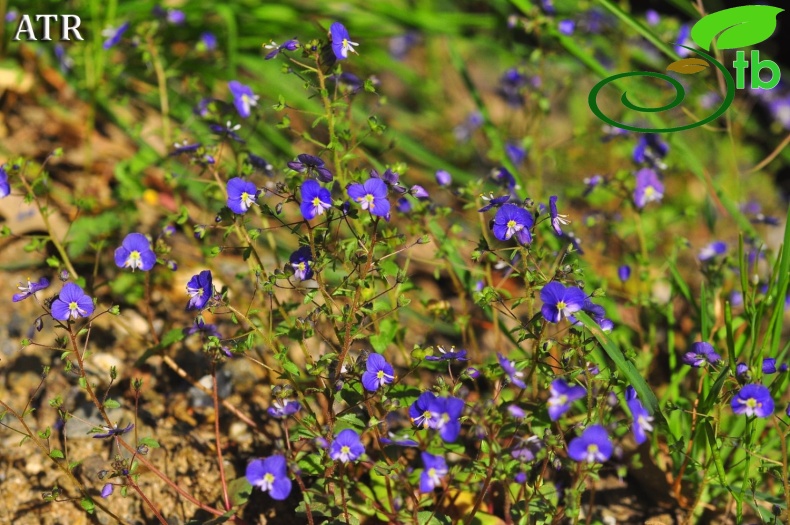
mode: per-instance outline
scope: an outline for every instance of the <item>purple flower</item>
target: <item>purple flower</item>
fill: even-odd
[[[346,28],[340,22],[334,22],[330,27],[329,33],[332,50],[337,60],[343,60],[347,58],[349,50],[350,52],[357,53],[353,46],[358,46],[359,44],[350,40],[349,34]]]
[[[496,167],[491,172],[491,176],[494,181],[502,186],[507,188],[512,191],[516,185],[516,181],[514,176],[504,167]]]
[[[386,361],[384,357],[377,353],[373,353],[368,356],[366,363],[366,370],[363,374],[361,380],[365,389],[372,392],[376,391],[385,385],[393,382],[394,378],[394,371],[392,366]]]
[[[504,147],[505,152],[510,161],[516,166],[520,165],[526,158],[526,150],[522,147],[516,143],[507,142]]]
[[[776,358],[764,358],[762,364],[762,370],[763,374],[769,375],[773,374],[777,372],[776,362]]]
[[[381,217],[386,217],[390,211],[390,203],[387,198],[387,186],[381,179],[375,178],[371,178],[362,184],[354,183],[347,186],[347,192],[350,198],[361,205],[363,210],[369,210],[370,213]]]
[[[288,478],[287,465],[285,457],[281,455],[276,455],[263,459],[256,459],[250,462],[247,466],[245,475],[249,483],[254,487],[260,488],[264,492],[269,492],[270,496],[275,500],[285,500],[290,494],[292,487],[292,481]]]
[[[412,202],[404,197],[400,197],[396,202],[396,208],[399,212],[403,214],[407,214],[412,211]]]
[[[494,197],[492,192],[489,196],[481,195],[482,200],[489,202],[484,207],[479,209],[478,212],[484,212],[494,207],[499,208],[510,200],[510,195],[506,195],[498,197]]]
[[[427,425],[434,430],[438,430],[441,438],[447,443],[454,442],[457,438],[460,432],[461,424],[459,420],[464,408],[464,402],[460,399],[452,397],[437,397],[429,402],[428,409],[431,415]]]
[[[103,44],[103,48],[106,50],[111,48],[118,44],[122,37],[124,33],[128,30],[130,26],[130,22],[126,22],[116,28],[109,28],[101,33],[107,38]]]
[[[496,238],[503,241],[509,240],[514,234],[520,244],[530,244],[532,240],[530,229],[534,225],[534,220],[531,214],[526,210],[514,204],[504,204],[497,212],[494,218],[492,228],[493,233]]]
[[[101,491],[101,497],[105,499],[112,495],[114,490],[114,486],[112,483],[108,483],[103,486],[103,487]]]
[[[701,367],[708,363],[714,364],[722,360],[721,356],[715,352],[713,346],[706,342],[696,342],[691,345],[691,349],[683,355],[682,359],[685,364],[697,368]]]
[[[212,324],[206,323],[202,317],[198,317],[195,321],[193,325],[188,328],[185,328],[184,331],[185,335],[188,336],[198,333],[204,334],[207,337],[215,337],[219,338],[222,336],[218,330],[216,325]]]
[[[23,300],[39,291],[47,288],[50,284],[49,280],[43,276],[36,282],[31,281],[29,277],[27,280],[27,286],[20,282],[18,288],[21,293],[14,294],[12,298],[12,302],[18,302]]]
[[[259,96],[255,95],[250,87],[235,80],[228,82],[228,86],[233,97],[233,102],[240,116],[246,119],[251,115],[251,108],[256,106]]]
[[[448,186],[452,183],[452,176],[448,171],[444,170],[438,170],[435,174],[436,182],[437,180],[438,185],[443,187]]]
[[[514,446],[511,454],[513,458],[525,462],[533,461],[539,452],[546,445],[536,436],[531,436],[528,438],[518,437],[518,444]]]
[[[736,396],[734,396],[731,402],[732,409],[735,414],[744,414],[748,416],[767,417],[773,413],[774,409],[774,403],[768,388],[762,385],[756,384],[748,384],[743,386]]]
[[[137,233],[130,233],[125,238],[120,247],[115,250],[115,261],[117,266],[121,268],[141,269],[143,271],[148,271],[152,269],[156,262],[156,255],[151,249],[150,241],[143,234]]]
[[[515,68],[511,68],[504,73],[500,79],[499,86],[496,93],[510,106],[516,108],[524,106],[523,90],[528,85],[529,79]]]
[[[313,262],[311,248],[308,246],[302,246],[290,255],[289,262],[294,270],[294,274],[296,278],[302,281],[311,279],[313,275],[313,270],[311,266],[312,260]]]
[[[262,157],[249,153],[248,152],[246,162],[254,168],[263,172],[270,177],[273,176],[273,166],[269,161]]]
[[[636,187],[633,194],[634,201],[637,207],[641,209],[648,203],[653,202],[660,202],[663,197],[664,187],[659,179],[657,174],[653,169],[647,168],[641,168],[636,175]]]
[[[693,44],[689,39],[691,31],[689,24],[684,24],[680,27],[677,38],[674,40],[678,43],[674,47],[675,52],[682,58],[687,56],[691,54],[691,51],[683,47],[681,47],[682,45],[689,46]]]
[[[573,401],[583,398],[586,394],[586,389],[580,385],[571,386],[564,380],[560,378],[553,381],[550,386],[551,397],[548,400],[548,412],[551,420],[556,421],[566,412],[569,410]]]
[[[520,388],[525,389],[526,385],[523,380],[524,372],[517,370],[512,362],[500,353],[497,353],[499,363],[507,375],[511,383]]]
[[[0,198],[4,198],[10,194],[10,186],[8,181],[8,177],[7,173],[5,169],[5,165],[0,165]]]
[[[429,194],[425,188],[419,185],[414,185],[409,189],[408,193],[414,197],[418,199],[426,199],[430,198]]]
[[[524,419],[526,416],[526,411],[521,407],[515,404],[511,404],[506,407],[508,412],[514,419]]]
[[[287,163],[288,167],[298,172],[305,172],[316,177],[316,178],[322,182],[330,182],[333,180],[333,176],[329,169],[325,167],[325,163],[320,158],[307,154],[301,154],[297,156],[298,161],[292,161]]]
[[[54,300],[51,306],[51,313],[53,317],[58,320],[65,321],[72,319],[76,320],[79,317],[88,317],[94,312],[94,305],[92,299],[84,293],[83,289],[74,283],[66,283],[59,294],[58,298]]]
[[[569,224],[570,221],[567,220],[567,215],[562,215],[558,214],[557,205],[556,207],[557,196],[550,196],[549,201],[549,208],[551,223],[551,225],[557,235],[561,237],[563,233],[561,229],[561,225]]]
[[[604,427],[600,425],[592,425],[584,430],[581,436],[573,439],[568,446],[568,455],[574,460],[578,462],[586,462],[591,463],[607,461],[611,456],[613,452],[613,445]]]
[[[212,33],[207,31],[200,34],[200,41],[207,51],[211,51],[215,50],[217,46],[217,41],[216,36]]]
[[[409,409],[409,415],[412,422],[415,425],[422,428],[426,428],[430,425],[431,417],[431,413],[429,409],[430,405],[437,397],[430,391],[425,391],[412,404]]]
[[[241,215],[247,212],[251,205],[255,204],[259,191],[253,183],[242,179],[238,177],[234,177],[227,182],[227,190],[228,196],[226,204],[236,214]]]
[[[648,9],[645,13],[645,17],[647,25],[653,26],[657,25],[660,21],[660,14],[656,11],[652,9]]]
[[[337,434],[331,445],[329,454],[331,459],[344,463],[357,460],[365,451],[364,447],[361,442],[359,434],[352,429],[345,429]]]
[[[654,167],[661,167],[660,160],[664,158],[669,152],[669,148],[668,144],[662,141],[657,134],[647,133],[639,135],[638,141],[633,151],[633,158],[636,163],[640,164],[646,162]]]
[[[702,249],[699,253],[698,257],[700,261],[707,261],[717,256],[725,253],[727,249],[727,244],[721,241],[717,241],[709,244]]]
[[[575,22],[572,20],[567,19],[559,21],[558,26],[558,30],[561,34],[571,36],[574,32],[575,26]]]
[[[440,456],[436,456],[426,452],[421,453],[424,469],[420,476],[420,491],[424,493],[430,493],[437,487],[441,486],[441,478],[447,475],[449,471],[445,459]]]
[[[638,398],[635,390],[632,386],[628,386],[626,390],[626,401],[633,419],[633,424],[632,428],[635,441],[640,445],[647,440],[646,432],[651,432],[653,428],[652,424],[653,418],[644,407]]]
[[[241,124],[233,124],[229,119],[224,126],[220,124],[216,123],[210,123],[209,128],[212,132],[220,136],[225,136],[233,140],[242,144],[247,142],[239,136],[236,132],[241,128]]]
[[[584,303],[582,310],[590,316],[600,327],[603,331],[611,331],[614,327],[613,322],[605,317],[606,315],[605,309],[601,306],[593,303],[588,297]],[[568,319],[575,326],[578,322],[574,315],[567,315]]]
[[[176,9],[169,9],[166,15],[166,19],[170,24],[175,25],[182,25],[186,20],[186,16],[184,12],[180,10]]]
[[[583,181],[585,185],[585,190],[583,194],[586,197],[596,187],[605,183],[604,177],[598,174],[596,174],[590,177],[586,177]]]
[[[450,361],[454,360],[463,361],[467,361],[467,350],[460,350],[456,351],[454,345],[449,352],[443,346],[439,345],[437,347],[441,355],[434,355],[426,356],[425,359],[429,361]]]
[[[134,428],[134,424],[131,423],[124,428],[118,428],[117,423],[114,427],[104,426],[102,428],[105,432],[94,434],[92,437],[96,439],[108,438],[121,435],[129,432]]]
[[[272,406],[267,409],[268,414],[276,418],[284,418],[295,414],[301,409],[301,405],[298,401],[285,399],[275,400],[272,404]]]
[[[292,39],[287,41],[283,44],[278,46],[274,41],[271,41],[270,44],[265,45],[264,48],[272,50],[264,58],[265,60],[269,60],[275,58],[280,52],[285,51],[293,51],[299,48],[299,43],[297,39]]]
[[[187,284],[187,293],[190,297],[186,310],[202,310],[211,298],[213,294],[213,288],[212,275],[210,270],[204,270],[191,278]]]
[[[736,377],[739,377],[743,375],[748,372],[749,369],[747,364],[742,362],[740,362],[736,364]]]
[[[329,190],[320,186],[319,182],[310,178],[303,183],[300,190],[302,199],[300,206],[301,213],[306,220],[310,220],[317,216],[322,214],[332,206],[332,202],[331,195]]]
[[[618,269],[618,276],[621,281],[621,282],[625,283],[630,277],[631,273],[631,269],[629,265],[621,265]]]
[[[567,288],[559,282],[553,281],[546,284],[541,291],[540,295],[541,299],[544,303],[541,310],[543,315],[546,320],[552,323],[558,323],[562,318],[564,314],[566,316],[584,308],[587,297],[582,290],[577,287],[571,286]]]

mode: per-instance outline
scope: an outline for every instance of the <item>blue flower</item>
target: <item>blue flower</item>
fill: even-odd
[[[569,410],[573,401],[583,398],[586,394],[586,389],[580,385],[571,386],[564,380],[560,378],[553,381],[550,386],[551,397],[548,400],[548,412],[551,420],[556,421],[566,412]]]
[[[289,262],[294,270],[294,274],[296,278],[302,281],[311,279],[313,275],[313,270],[311,266],[312,260],[313,262],[311,248],[308,246],[302,246],[290,255]]]
[[[300,206],[301,213],[306,220],[310,220],[317,216],[322,214],[332,206],[332,202],[331,195],[329,190],[320,186],[316,180],[310,179],[304,182],[301,187],[301,196],[302,200]]]
[[[103,48],[106,50],[113,47],[119,43],[124,33],[128,30],[130,26],[130,22],[126,22],[116,28],[110,28],[102,32],[103,36],[108,37],[103,44]]]
[[[515,108],[524,106],[524,99],[523,94],[524,88],[528,85],[529,79],[516,68],[511,68],[504,73],[500,79],[499,86],[496,93],[510,106]]]
[[[531,214],[526,210],[514,204],[504,204],[497,212],[493,221],[492,230],[495,237],[500,240],[505,241],[516,235],[517,240],[522,244],[530,244],[532,239],[530,229],[534,225],[534,220]]]
[[[556,207],[557,196],[551,196],[549,199],[549,209],[550,215],[551,225],[557,235],[561,237],[563,233],[561,229],[561,225],[569,224],[570,221],[567,220],[567,215],[558,214],[557,205]]]
[[[559,21],[558,26],[558,30],[561,34],[571,36],[574,32],[575,26],[575,22],[572,20],[567,19]]]
[[[767,417],[773,413],[774,409],[774,403],[768,388],[762,385],[756,384],[748,384],[743,386],[736,396],[732,398],[731,405],[732,409],[735,414],[744,414],[748,416]]]
[[[524,374],[523,372],[516,369],[513,363],[500,353],[497,353],[498,359],[500,365],[506,373],[511,383],[520,388],[525,389],[526,385],[523,380]]]
[[[31,281],[29,277],[27,280],[27,286],[20,282],[18,288],[21,293],[14,294],[12,298],[12,302],[18,302],[23,300],[41,290],[47,288],[50,284],[49,279],[43,277],[36,282]]]
[[[439,431],[439,434],[443,441],[450,443],[456,440],[460,432],[461,424],[459,420],[464,408],[464,402],[460,399],[452,397],[437,397],[429,402],[428,409],[431,414],[428,424],[429,428]]]
[[[217,45],[217,40],[215,35],[210,32],[206,31],[200,34],[200,41],[204,47],[208,51],[212,51],[216,49]]]
[[[234,177],[227,182],[227,190],[228,196],[226,204],[234,213],[241,215],[247,212],[251,205],[255,204],[259,191],[253,183],[242,179],[238,177]]]
[[[420,444],[416,441],[407,437],[400,437],[395,435],[391,432],[389,432],[389,437],[381,437],[380,440],[383,443],[387,445],[391,445],[407,447],[416,447]]]
[[[436,399],[436,395],[430,391],[425,391],[411,405],[408,412],[411,420],[414,425],[422,428],[426,428],[430,426],[430,422],[432,417],[429,408],[431,403]]]
[[[206,305],[213,295],[213,288],[212,275],[210,270],[204,270],[191,278],[187,284],[187,292],[190,297],[186,310],[202,310]]]
[[[296,414],[301,409],[301,405],[298,401],[285,399],[280,400],[275,400],[272,404],[272,406],[267,409],[268,414],[276,418],[284,418]]]
[[[618,267],[618,277],[624,284],[630,277],[631,273],[631,269],[629,265],[622,265]]]
[[[246,119],[251,115],[251,108],[257,106],[258,96],[254,94],[250,87],[235,80],[228,82],[228,86],[233,97],[233,102],[240,116]]]
[[[101,497],[105,499],[112,495],[114,490],[114,485],[111,483],[106,483],[103,487],[101,491]]]
[[[504,187],[508,188],[509,190],[513,190],[516,186],[516,182],[515,177],[505,167],[501,167],[494,168],[491,173],[491,176],[493,180]]]
[[[367,370],[363,374],[361,379],[362,383],[366,390],[373,392],[384,386],[393,382],[394,378],[394,371],[392,366],[386,361],[384,357],[377,353],[371,353],[367,359],[366,366]]]
[[[148,271],[152,269],[156,262],[156,255],[151,249],[151,243],[145,235],[138,233],[130,233],[125,238],[121,246],[115,250],[114,258],[117,266],[121,268],[141,269],[143,271]]]
[[[664,191],[664,187],[657,174],[653,169],[647,168],[641,168],[636,175],[636,186],[633,195],[634,202],[639,209],[643,208],[647,203],[654,202],[660,202],[663,197]]]
[[[575,438],[568,444],[568,455],[574,460],[578,462],[586,462],[591,463],[607,461],[611,456],[613,452],[613,445],[604,427],[600,425],[592,425],[584,430],[581,436]]]
[[[434,355],[426,356],[425,359],[429,361],[452,361],[450,360],[466,361],[468,360],[466,356],[468,351],[464,350],[460,350],[456,351],[454,345],[448,353],[443,346],[439,345],[437,347],[441,355]]]
[[[697,368],[701,367],[707,364],[707,363],[714,364],[722,360],[721,356],[717,353],[715,351],[712,345],[706,342],[696,342],[691,345],[691,349],[683,355],[682,359],[685,364]]]
[[[287,163],[288,167],[298,172],[306,172],[314,176],[322,182],[330,182],[333,180],[333,176],[330,170],[325,167],[325,163],[320,158],[307,154],[301,154],[297,156],[298,161],[292,161]]]
[[[553,281],[546,284],[541,291],[540,296],[543,304],[541,311],[545,319],[552,323],[557,323],[562,319],[563,315],[567,316],[572,313],[580,310],[584,307],[587,300],[587,296],[582,290],[577,287],[572,286],[567,288],[559,282]]]
[[[424,469],[420,477],[420,491],[424,493],[432,492],[435,488],[441,486],[441,479],[448,474],[449,471],[445,459],[440,456],[436,456],[426,452],[421,453]]]
[[[335,22],[330,26],[330,30],[329,32],[332,50],[337,60],[343,60],[347,58],[349,50],[350,52],[357,53],[353,46],[358,46],[359,44],[350,40],[349,34],[346,28],[340,22]]]
[[[107,438],[117,436],[130,432],[134,428],[134,424],[132,422],[124,428],[119,428],[117,424],[113,427],[107,426],[103,426],[102,428],[104,432],[94,434],[92,437],[98,439]]]
[[[675,52],[682,58],[690,55],[692,51],[680,46],[682,45],[689,46],[694,43],[690,40],[691,28],[688,24],[683,24],[680,28],[677,36],[675,41],[678,43],[674,47]]]
[[[329,455],[331,459],[344,463],[357,460],[365,451],[364,447],[361,442],[359,434],[352,429],[345,429],[337,434],[330,447]]]
[[[704,262],[714,258],[725,253],[727,249],[727,243],[720,241],[716,241],[709,244],[702,249],[699,253],[698,257],[700,261]]]
[[[513,164],[513,165],[517,166],[521,164],[526,158],[527,151],[523,147],[516,143],[509,142],[505,144],[504,149],[506,154]]]
[[[54,300],[51,306],[51,313],[53,317],[58,320],[65,321],[71,319],[75,320],[80,317],[88,317],[94,312],[94,305],[92,299],[84,293],[83,289],[74,283],[66,283],[59,294],[58,298]]]
[[[387,186],[381,179],[375,178],[370,178],[362,184],[355,183],[351,184],[347,187],[347,192],[350,198],[361,205],[363,210],[367,210],[373,215],[385,217],[390,213],[390,203],[387,198]]]
[[[275,58],[280,52],[285,51],[293,51],[299,48],[299,43],[297,39],[292,39],[287,41],[283,44],[278,46],[274,41],[271,41],[270,44],[264,45],[264,48],[272,50],[264,58],[265,60],[269,60]]]
[[[5,169],[5,165],[0,165],[0,198],[4,198],[10,194],[10,186],[8,181],[8,177],[7,173]]]
[[[639,135],[638,141],[633,151],[633,158],[635,162],[640,164],[646,162],[654,167],[664,168],[660,161],[669,153],[669,148],[668,144],[662,141],[657,134],[646,133]]]
[[[492,192],[489,196],[481,195],[482,200],[489,202],[485,206],[479,209],[478,212],[484,212],[494,207],[498,208],[510,200],[510,195],[506,195],[498,197],[494,197]]]
[[[224,126],[220,124],[216,123],[210,123],[209,128],[212,132],[220,136],[224,136],[230,138],[235,141],[244,144],[246,141],[239,136],[236,132],[241,128],[241,124],[233,124],[229,119]]]
[[[639,446],[647,440],[646,432],[651,432],[653,429],[652,423],[653,419],[638,398],[635,390],[632,386],[628,386],[626,390],[626,401],[633,419],[633,424],[632,428],[635,441]]]
[[[275,500],[285,500],[290,494],[292,487],[292,481],[288,478],[286,458],[281,455],[275,455],[264,459],[257,459],[250,462],[247,466],[245,475],[249,483],[254,487],[260,488],[264,492],[269,492],[270,496]]]

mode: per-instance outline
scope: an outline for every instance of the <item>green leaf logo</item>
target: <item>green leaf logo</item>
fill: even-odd
[[[703,49],[710,49],[716,36],[721,33],[716,42],[717,47],[722,50],[739,48],[754,45],[768,39],[776,29],[776,17],[783,9],[771,6],[761,5],[750,5],[726,9],[706,16],[697,22],[693,27],[690,35],[693,41]]]

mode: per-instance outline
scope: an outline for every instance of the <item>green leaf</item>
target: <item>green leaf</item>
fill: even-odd
[[[119,402],[115,400],[111,399],[107,399],[103,404],[105,408],[110,409],[118,408],[121,406]]]
[[[150,448],[160,448],[160,444],[154,439],[150,437],[143,437],[138,440],[138,446],[140,445],[144,445]]]
[[[228,484],[228,490],[233,506],[238,506],[247,502],[251,494],[253,488],[245,476],[230,481]]]
[[[418,511],[418,522],[422,524],[429,525],[448,525],[452,523],[448,516],[442,515],[437,515],[430,511]]]
[[[697,45],[706,50],[710,49],[716,36],[721,33],[716,42],[716,46],[721,50],[745,47],[755,45],[769,38],[774,32],[776,28],[776,17],[783,9],[771,6],[761,5],[751,5],[731,8],[716,12],[706,16],[697,22],[693,27],[690,34],[691,38]]]
[[[58,449],[52,449],[49,454],[49,456],[53,459],[64,459],[65,457],[63,452]]]
[[[83,509],[90,514],[94,513],[95,508],[95,504],[92,499],[86,496],[81,499],[80,504]]]

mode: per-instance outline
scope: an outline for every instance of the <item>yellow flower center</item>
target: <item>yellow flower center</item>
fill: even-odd
[[[517,222],[516,221],[511,219],[511,220],[508,221],[507,225],[508,229],[510,229],[514,228],[517,224]]]
[[[558,310],[564,310],[567,306],[567,304],[563,301],[558,301],[557,306]]]
[[[376,377],[379,379],[383,379],[385,374],[383,370],[379,370],[377,373]]]
[[[321,201],[319,197],[315,197],[312,202],[314,207],[318,207],[321,205]]]
[[[653,197],[655,193],[655,189],[651,186],[649,186],[646,188],[644,193],[646,198],[648,198]]]
[[[139,260],[140,259],[140,255],[139,251],[135,250],[130,253],[129,258],[130,259],[133,261]]]
[[[350,454],[350,447],[348,446],[343,446],[341,449],[341,453],[346,455]]]
[[[72,311],[78,310],[78,305],[76,301],[73,301],[69,303],[69,310]]]

